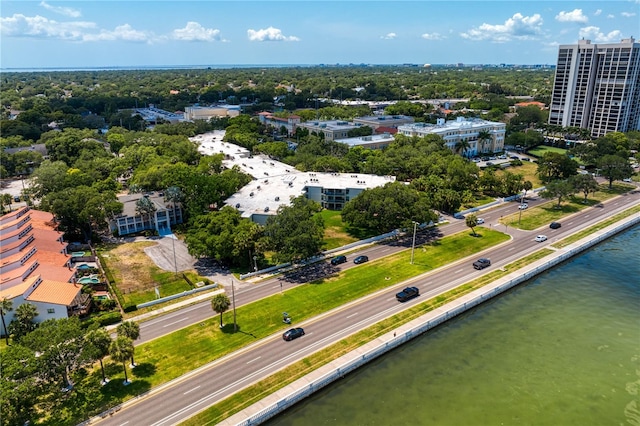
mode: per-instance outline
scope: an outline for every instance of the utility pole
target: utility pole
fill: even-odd
[[[237,330],[236,313],[235,297],[234,284],[233,278],[232,281],[232,300],[233,308],[234,328],[234,332],[238,331]]]
[[[175,248],[175,240],[177,237],[173,233],[171,235],[172,239],[172,243],[174,262],[174,266],[175,274],[177,277],[178,272],[177,267],[176,253]]]
[[[413,264],[414,260],[414,252],[415,248],[416,236],[417,222],[413,221],[414,226],[413,235],[413,241],[412,246],[411,259],[410,264]]]

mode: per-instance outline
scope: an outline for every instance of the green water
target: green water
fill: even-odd
[[[276,425],[640,425],[640,227],[636,227],[510,292],[475,309],[372,363],[302,402],[268,423]]]

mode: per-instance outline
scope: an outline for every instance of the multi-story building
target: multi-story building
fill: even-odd
[[[347,138],[350,130],[356,129],[362,126],[362,124],[349,122],[341,120],[335,120],[323,121],[313,120],[296,125],[299,127],[307,129],[311,134],[315,133],[319,135],[323,133],[325,140],[330,140],[330,141]]]
[[[432,134],[439,135],[444,140],[447,147],[453,151],[458,151],[460,142],[465,142],[469,146],[465,149],[464,156],[474,156],[479,154],[499,152],[504,150],[504,144],[506,127],[505,123],[493,122],[477,118],[467,119],[463,117],[459,117],[455,120],[447,121],[443,119],[438,119],[436,124],[421,123],[399,126],[398,133],[408,136],[417,136],[422,137]],[[481,139],[483,132],[488,137],[485,139]]]
[[[188,121],[203,120],[207,121],[215,117],[237,117],[240,113],[240,106],[234,105],[203,106],[195,105],[197,106],[186,107],[183,115],[183,119]]]
[[[413,117],[401,115],[375,115],[371,116],[367,116],[354,118],[353,122],[368,126],[375,130],[381,127],[387,127],[396,128],[401,125],[413,123],[415,121]]]
[[[165,201],[163,192],[152,192],[150,193],[137,193],[119,196],[117,200],[123,204],[123,212],[109,222],[110,230],[120,236],[147,230],[155,230],[161,235],[171,234],[171,225],[179,224],[183,222],[182,211],[181,206],[176,203]],[[148,198],[155,208],[154,213],[144,215],[137,211],[137,202],[143,197]]]
[[[640,44],[630,37],[618,43],[593,44],[588,40],[580,40],[578,44],[560,45],[550,108],[549,124],[565,127],[577,127],[589,129],[593,137],[599,137],[614,131],[623,132],[640,129]]]
[[[286,128],[288,134],[291,135],[295,133],[296,126],[300,124],[301,120],[300,116],[294,115],[290,115],[289,117],[285,118],[278,117],[268,112],[262,112],[258,114],[260,122],[268,126],[271,126],[279,130],[283,127]]]

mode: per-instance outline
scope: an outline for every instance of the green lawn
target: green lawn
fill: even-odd
[[[530,150],[527,150],[527,153],[533,155],[537,157],[541,157],[547,152],[552,152],[557,153],[564,154],[568,151],[566,149],[548,146],[542,145]]]
[[[564,217],[590,207],[598,206],[604,201],[633,189],[630,185],[614,184],[612,189],[608,189],[608,185],[601,185],[599,191],[589,196],[585,204],[584,197],[580,194],[571,197],[561,203],[560,208],[557,208],[557,199],[550,200],[541,205],[508,215],[500,219],[500,223],[509,226],[525,230],[532,230],[548,224],[553,221],[559,221]]]
[[[290,313],[296,322],[313,317],[378,290],[385,288],[508,240],[509,236],[495,230],[483,229],[477,231],[480,237],[472,237],[469,230],[415,249],[414,265],[410,264],[411,249],[320,280],[296,287],[237,309],[239,332],[233,332],[232,311],[223,315],[225,327],[220,329],[217,315],[205,321],[136,347],[136,370],[128,372],[133,384],[124,388],[121,383],[123,379],[122,366],[107,361],[108,374],[112,381],[104,387],[99,386],[100,374],[99,369],[76,379],[76,386],[73,391],[74,397],[66,400],[64,409],[54,410],[47,424],[67,424],[76,423],[113,405],[146,391],[251,343],[284,329],[281,314],[284,310]]]
[[[324,250],[329,250],[349,244],[353,242],[368,238],[379,234],[378,232],[371,230],[347,226],[342,220],[340,211],[328,210],[324,210],[318,214],[320,214],[324,220],[325,226],[324,241],[325,243]]]

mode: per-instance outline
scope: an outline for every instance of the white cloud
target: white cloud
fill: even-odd
[[[293,36],[286,36],[282,34],[281,30],[273,27],[267,27],[269,28],[257,30],[247,29],[247,34],[250,41],[300,41],[299,37]]]
[[[197,22],[189,21],[184,28],[173,30],[172,35],[173,39],[185,41],[203,41],[208,42],[221,40],[220,35],[220,30],[216,29],[211,29],[205,28]]]
[[[599,43],[603,43],[616,42],[624,38],[620,30],[616,30],[612,31],[606,34],[600,31],[600,28],[595,26],[589,26],[580,29],[579,34],[580,38],[588,39],[594,42]]]
[[[608,14],[607,17],[609,19],[614,19],[615,17],[616,16],[612,14]]]
[[[621,15],[624,17],[631,17],[636,16],[636,13],[632,12],[621,12]]]
[[[150,42],[154,40],[153,34],[143,31],[136,30],[128,24],[124,24],[116,27],[113,31],[103,30],[96,34],[85,34],[82,41],[110,41],[119,40],[137,42]]]
[[[598,16],[601,15],[602,11],[601,9],[597,9],[594,13],[594,16]]]
[[[21,14],[15,14],[10,17],[0,18],[0,32],[3,36],[66,40],[82,42],[87,41],[122,40],[140,42],[151,42],[154,38],[152,33],[135,30],[128,24],[119,26],[111,31],[99,29],[94,22],[78,21],[60,22],[40,16],[28,17]]]
[[[69,22],[59,22],[37,15],[33,17],[28,17],[21,14],[14,14],[12,17],[0,18],[0,34],[8,36],[39,38],[52,38],[66,40],[82,40],[86,30],[96,29],[96,23],[79,21]]]
[[[445,38],[440,34],[438,33],[433,32],[435,33],[425,33],[421,35],[422,38],[428,40],[441,40]]]
[[[381,36],[382,39],[395,39],[397,36],[397,34],[393,32],[391,32],[385,35]]]
[[[582,9],[575,9],[570,12],[561,11],[558,15],[556,15],[555,19],[560,22],[569,22],[588,23],[588,17],[583,14]]]
[[[506,42],[515,39],[533,39],[542,32],[541,28],[544,21],[538,13],[531,16],[524,16],[520,13],[516,13],[510,18],[506,20],[504,24],[497,24],[495,25],[484,23],[477,28],[473,28],[465,33],[460,33],[461,37],[476,41],[485,40],[489,40],[495,42]]]
[[[69,7],[65,7],[55,6],[49,4],[43,1],[39,4],[46,9],[55,13],[75,18],[81,17],[81,12],[75,9]]]

